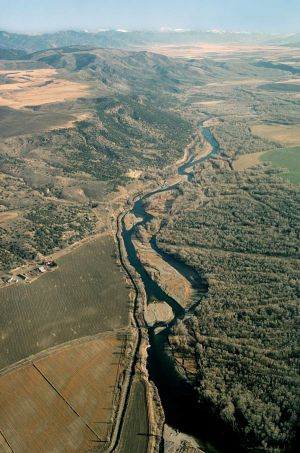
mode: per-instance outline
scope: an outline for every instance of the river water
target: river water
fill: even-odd
[[[148,303],[154,300],[167,302],[172,308],[176,318],[163,330],[157,333],[154,328],[149,328],[150,347],[148,351],[148,370],[150,379],[155,383],[159,393],[164,411],[167,424],[179,431],[192,436],[198,441],[200,447],[204,448],[207,453],[222,453],[233,450],[224,448],[224,442],[222,430],[210,409],[198,403],[198,395],[192,386],[177,371],[169,351],[168,337],[170,330],[176,321],[183,318],[187,313],[176,301],[162,290],[158,284],[151,279],[138,259],[132,240],[138,225],[144,225],[152,219],[151,215],[144,210],[144,202],[152,196],[163,192],[176,190],[178,185],[174,184],[147,194],[136,201],[131,212],[141,220],[128,231],[123,221],[122,234],[129,261],[141,277],[146,291]],[[151,241],[151,246],[169,265],[174,267],[179,272],[190,282],[197,295],[197,301],[187,312],[192,314],[195,306],[199,304],[208,290],[207,282],[193,269],[157,248],[155,235]],[[201,127],[202,134],[212,147],[211,153],[203,158],[198,158],[193,154],[186,162],[178,168],[178,174],[184,178],[191,179],[193,175],[186,171],[220,150],[218,144],[208,128]],[[161,452],[164,452],[164,446],[162,441]],[[216,428],[218,433],[216,437]]]

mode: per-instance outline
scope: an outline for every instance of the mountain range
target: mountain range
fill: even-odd
[[[78,45],[85,45],[97,47],[110,48],[133,49],[137,47],[158,44],[184,44],[207,43],[222,43],[271,44],[292,45],[299,46],[300,40],[300,34],[288,35],[274,35],[259,33],[243,33],[216,31],[177,31],[173,30],[169,31],[138,31],[124,32],[124,30],[112,30],[96,32],[76,31],[69,30],[50,33],[33,35],[12,33],[4,31],[0,31],[0,49],[12,49],[19,50],[30,53],[47,49]],[[8,53],[5,57],[2,51],[1,58],[12,57]]]

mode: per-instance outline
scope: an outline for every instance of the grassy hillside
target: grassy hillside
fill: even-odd
[[[41,132],[46,129],[57,126],[65,122],[65,123],[76,118],[66,113],[54,112],[36,112],[28,110],[19,110],[0,106],[0,137],[3,138],[13,137],[30,133],[32,134]]]

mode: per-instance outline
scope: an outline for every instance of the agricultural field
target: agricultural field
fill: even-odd
[[[273,167],[286,169],[287,171],[281,174],[281,178],[282,177],[290,181],[290,182],[300,184],[300,147],[296,147],[292,148],[288,148],[266,152],[259,158],[263,162],[270,163]]]
[[[156,44],[147,46],[147,50],[153,52],[175,58],[194,58],[192,59],[208,57],[216,57],[229,58],[233,56],[243,56],[249,54],[264,55],[273,54],[275,53],[280,56],[280,54],[285,55],[288,53],[292,56],[296,50],[287,48],[283,49],[281,47],[277,46],[256,45],[243,43],[208,43],[200,43],[176,45],[170,44]]]
[[[266,139],[277,142],[285,146],[296,146],[300,144],[300,129],[298,124],[294,125],[270,124],[258,124],[251,127],[253,134]]]
[[[116,263],[114,242],[110,236],[104,235],[57,259],[58,267],[54,272],[49,272],[30,283],[19,283],[0,289],[0,326],[1,332],[0,369],[5,367],[38,352],[71,340],[105,331],[122,328],[128,326],[129,304],[129,291],[124,277]]]
[[[149,423],[145,384],[141,381],[135,381],[131,389],[130,399],[126,410],[125,417],[122,428],[120,440],[117,449],[117,453],[131,453],[135,452],[142,453],[147,453],[148,449],[149,436],[151,435],[149,432]]]
[[[241,171],[254,166],[261,164],[261,159],[264,153],[265,152],[259,152],[257,153],[247,154],[239,156],[234,162],[234,168],[239,171]],[[279,151],[274,151],[277,152]]]
[[[89,87],[82,83],[75,82],[57,77],[58,73],[54,68],[48,69],[18,70],[0,70],[0,77],[2,81],[0,85],[0,106],[3,106],[18,109],[28,106],[34,106],[52,103],[57,103],[72,100],[81,96],[85,96],[89,94]]]
[[[6,446],[8,451],[26,451],[30,452],[43,451],[47,444],[47,451],[67,451],[71,452],[88,451],[95,448],[102,449],[109,439],[111,433],[113,412],[117,402],[118,388],[118,381],[123,370],[124,363],[125,331],[118,333],[107,333],[101,334],[94,338],[78,341],[74,341],[52,351],[48,354],[34,357],[31,361],[24,365],[0,375],[0,423],[2,435],[5,440],[0,441],[0,450]]]
[[[245,170],[247,169],[263,163],[272,165],[273,167],[282,169],[281,177],[291,182],[296,184],[300,182],[300,147],[293,147],[291,148],[279,148],[275,150],[269,151],[250,154],[242,155],[234,162],[234,168],[237,170]]]
[[[91,86],[78,81],[73,81],[68,79],[64,79],[58,71],[52,68],[43,69],[19,70],[8,70],[0,69],[0,137],[5,138],[26,135],[31,135],[57,129],[74,127],[75,122],[84,120],[88,118],[88,114],[70,104],[77,99],[91,94]]]
[[[122,341],[112,333],[128,327],[130,298],[128,286],[117,264],[114,242],[106,232],[110,229],[112,201],[120,188],[128,197],[127,186],[137,177],[141,188],[144,182],[167,177],[164,169],[182,157],[184,148],[194,139],[196,150],[203,150],[198,128],[204,124],[209,128],[218,144],[218,152],[202,163],[187,183],[180,186],[174,205],[162,212],[162,226],[157,236],[158,247],[191,266],[209,282],[208,294],[194,314],[175,324],[169,339],[175,358],[180,356],[201,400],[243,445],[280,449],[292,442],[295,428],[298,381],[296,366],[297,346],[295,338],[297,310],[296,302],[299,273],[298,217],[299,201],[296,189],[281,178],[275,163],[240,172],[233,169],[244,155],[244,169],[278,146],[299,146],[300,102],[297,83],[289,80],[297,75],[296,63],[283,68],[282,61],[300,57],[298,51],[285,48],[226,44],[184,46],[156,48],[162,53],[181,58],[173,59],[148,53],[101,49],[63,48],[36,52],[24,62],[6,62],[0,77],[0,136],[0,196],[1,270],[6,271],[29,261],[36,262],[97,232],[105,234],[57,259],[58,268],[29,283],[19,283],[0,289],[0,369],[5,369],[1,377],[0,423],[4,426],[0,444],[28,445],[28,450],[43,449],[43,442],[50,442],[54,450],[64,445],[85,450],[101,447],[108,434]],[[125,414],[118,453],[146,453],[149,439],[148,412],[144,383],[135,379]],[[54,429],[47,434],[43,419]],[[106,332],[93,340],[83,338]],[[31,73],[21,65],[36,67]],[[33,429],[36,434],[32,440],[28,434]],[[20,368],[6,368],[19,362]],[[48,355],[36,356],[46,350]]]

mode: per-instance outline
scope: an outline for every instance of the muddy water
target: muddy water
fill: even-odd
[[[198,442],[200,447],[204,448],[207,453],[221,453],[229,450],[216,446],[223,444],[222,434],[214,419],[210,409],[199,404],[197,394],[193,387],[179,374],[169,353],[168,336],[172,325],[189,313],[192,314],[195,307],[207,292],[208,288],[206,281],[193,269],[157,248],[155,235],[151,240],[151,246],[169,266],[172,266],[190,282],[197,294],[197,301],[187,312],[172,298],[165,293],[156,282],[151,279],[140,262],[132,242],[137,226],[144,225],[152,219],[151,215],[144,210],[144,202],[152,196],[164,192],[176,189],[177,185],[172,185],[149,193],[136,201],[131,212],[141,219],[133,228],[127,231],[123,222],[122,229],[122,235],[130,263],[141,276],[146,291],[148,303],[154,300],[167,302],[172,308],[176,318],[160,333],[156,333],[154,328],[149,329],[150,347],[148,353],[148,369],[150,378],[157,387],[165,414],[167,424],[179,431],[193,436]],[[212,146],[211,154],[201,159],[191,155],[187,162],[178,168],[178,174],[184,178],[190,179],[192,175],[186,171],[219,150],[218,144],[208,128],[202,127],[202,133]],[[165,450],[162,442],[161,453]],[[220,433],[216,437],[216,429]]]

